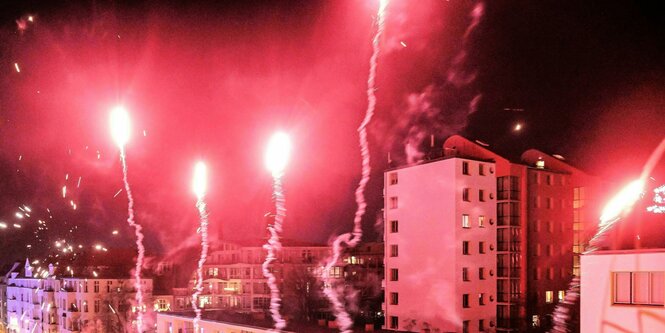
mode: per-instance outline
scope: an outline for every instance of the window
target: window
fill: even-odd
[[[469,294],[463,294],[462,297],[462,302],[463,308],[469,308]]]
[[[462,174],[467,175],[469,175],[469,163],[467,162],[462,162]]]
[[[479,244],[479,252],[480,254],[484,254],[485,252],[485,243],[484,241],[480,241]]]
[[[665,272],[614,272],[614,304],[647,305],[657,305],[661,306],[665,305],[665,301],[664,297],[665,291]]]
[[[548,303],[553,303],[553,291],[546,291],[545,294],[545,302]]]
[[[469,194],[469,188],[463,188],[463,193],[462,197],[463,201],[468,202],[470,201]]]
[[[398,228],[398,221],[396,220],[392,220],[390,224],[391,226],[391,233],[397,233],[399,229]]]
[[[394,244],[390,246],[390,256],[393,257],[398,257],[398,245]]]
[[[538,280],[541,279],[541,267],[540,269],[539,267],[534,269],[534,280]]]
[[[548,232],[553,233],[554,231],[554,225],[553,221],[547,221]]]
[[[399,276],[398,275],[398,269],[394,268],[392,268],[390,272],[390,280],[393,281],[398,281]]]
[[[547,186],[548,185],[552,185],[553,183],[553,176],[548,174],[546,177]]]
[[[394,316],[391,316],[390,319],[390,328],[395,329],[399,328],[398,327],[398,317]]]
[[[540,208],[540,196],[536,196],[534,199],[534,208]]]
[[[96,313],[100,312],[100,300],[95,300],[94,303],[94,312]]]
[[[467,267],[463,267],[462,270],[462,280],[465,281],[470,281],[468,274],[468,269]]]
[[[469,215],[467,214],[463,214],[462,217],[462,227],[465,228],[470,228],[469,217]]]
[[[88,293],[88,283],[86,280],[84,283],[84,292],[87,293]]]
[[[541,244],[536,244],[535,254],[536,256],[540,256],[541,254]]]
[[[111,291],[112,281],[107,281],[107,288],[106,288],[108,293],[112,292]]]
[[[86,312],[87,314],[88,310],[88,304],[85,300],[83,303],[83,312]]]
[[[479,279],[481,280],[485,280],[485,271],[484,267],[480,267],[479,270]]]
[[[462,251],[464,255],[469,255],[469,242],[467,241],[463,241],[463,244]]]
[[[390,209],[394,209],[398,208],[398,198],[396,197],[390,197]]]
[[[479,332],[484,332],[485,330],[485,326],[484,321],[485,320],[481,319],[479,321]]]
[[[558,301],[560,302],[564,300],[565,296],[565,291],[563,290],[559,290],[558,293]]]
[[[478,297],[479,303],[480,306],[485,305],[484,294],[485,293],[479,293]]]
[[[548,270],[548,278],[549,280],[553,280],[554,278],[554,268],[552,267],[548,267],[547,272]]]
[[[469,326],[470,322],[468,320],[464,320],[466,321],[463,321],[463,331],[461,332],[465,333],[469,333]]]
[[[397,172],[393,172],[389,174],[389,183],[390,185],[394,185],[398,184],[398,176]]]
[[[573,208],[582,208],[585,204],[585,187],[577,187],[573,189]]]
[[[547,245],[547,256],[553,256],[553,246],[554,245],[551,244]]]
[[[480,189],[479,192],[479,196],[478,200],[482,202],[486,201],[485,200],[485,194],[484,190]]]
[[[485,165],[481,163],[477,166],[479,166],[479,175],[485,175],[484,166]]]
[[[547,207],[545,208],[549,209],[553,209],[553,199],[549,197],[547,199]]]
[[[94,291],[95,293],[99,293],[100,284],[99,281],[94,281]]]
[[[398,305],[399,299],[398,293],[394,292],[391,292],[390,295],[390,304],[393,305]]]
[[[484,227],[485,220],[485,216],[481,215],[478,218],[478,226],[482,228]]]

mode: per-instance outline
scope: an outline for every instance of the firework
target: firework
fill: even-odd
[[[281,302],[279,290],[274,273],[270,269],[270,265],[276,258],[276,253],[281,247],[279,235],[282,231],[282,225],[286,214],[285,201],[282,185],[282,177],[289,159],[291,145],[289,137],[285,133],[277,132],[270,140],[265,158],[266,167],[271,171],[273,178],[273,197],[275,201],[276,214],[273,224],[268,226],[270,237],[268,241],[264,246],[267,252],[266,258],[262,266],[264,276],[268,279],[268,283],[271,293],[270,311],[275,324],[275,329],[280,330],[285,328],[286,322],[282,317],[280,313],[280,306]]]
[[[662,205],[665,203],[664,193],[665,195],[665,185],[662,185],[654,189],[654,196],[653,200],[655,204],[651,206],[647,207],[647,211],[654,213],[660,214],[665,213],[665,206]]]
[[[324,282],[324,293],[332,304],[334,314],[341,332],[349,333],[353,322],[340,300],[337,292],[334,288],[330,273],[331,270],[338,261],[340,257],[343,243],[351,248],[355,247],[360,241],[362,237],[362,218],[366,210],[366,203],[364,195],[364,191],[369,179],[371,170],[370,163],[370,156],[367,138],[367,127],[373,116],[377,101],[375,93],[376,89],[376,74],[379,54],[380,52],[380,40],[384,30],[386,8],[388,4],[388,0],[380,0],[377,15],[377,29],[372,42],[373,52],[370,58],[370,67],[367,84],[367,95],[368,103],[365,116],[358,129],[359,135],[359,143],[362,161],[362,168],[361,179],[355,192],[355,197],[357,208],[354,218],[354,227],[352,233],[346,233],[339,236],[333,241],[333,254],[328,260],[323,270],[322,275]]]
[[[110,120],[112,137],[120,151],[120,156],[122,164],[123,178],[124,185],[128,200],[128,216],[127,223],[135,229],[136,243],[138,252],[134,274],[134,286],[136,290],[135,300],[139,309],[143,309],[143,296],[141,286],[141,270],[143,263],[145,249],[143,245],[143,239],[142,226],[138,224],[134,221],[134,209],[133,211],[134,202],[127,175],[127,165],[124,147],[129,140],[131,128],[129,116],[126,110],[121,106],[117,106],[111,111]],[[137,311],[137,331],[143,332],[143,316],[142,311]]]
[[[207,186],[207,169],[205,164],[200,161],[195,165],[193,183],[193,190],[197,198],[196,206],[198,210],[200,218],[200,226],[199,228],[201,236],[201,251],[197,267],[197,275],[195,287],[195,291],[192,296],[192,306],[196,314],[193,323],[195,332],[199,332],[199,322],[201,318],[201,311],[197,304],[198,296],[203,292],[203,265],[206,261],[208,250],[208,215],[206,209],[205,197]]]

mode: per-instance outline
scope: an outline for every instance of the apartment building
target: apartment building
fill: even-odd
[[[7,315],[9,332],[49,333],[86,331],[91,332],[106,332],[113,326],[125,327],[131,325],[132,317],[131,313],[138,311],[146,311],[146,309],[137,309],[133,303],[134,291],[133,281],[126,276],[121,278],[102,272],[91,271],[90,276],[84,271],[75,275],[68,270],[70,277],[61,277],[56,275],[52,265],[48,270],[34,269],[27,260],[22,272],[12,272],[7,280]],[[152,290],[152,279],[143,279],[141,283],[145,299],[149,301]]]
[[[598,251],[582,255],[581,262],[581,332],[665,332],[665,248],[656,249],[620,250]]]
[[[473,332],[485,331],[496,325],[496,289],[497,283],[496,164],[489,160],[463,157],[446,157],[413,166],[389,170],[385,174],[384,194],[385,198],[385,304],[386,329],[408,331]]]
[[[390,170],[385,173],[384,193],[385,197],[386,285],[386,327],[395,330],[417,331],[432,326],[431,316],[421,309],[431,306],[439,310],[438,324],[443,317],[456,323],[440,329],[458,332],[483,332],[491,329],[500,332],[546,332],[551,326],[551,314],[555,305],[565,297],[565,290],[573,275],[579,275],[579,255],[592,235],[601,200],[601,184],[599,180],[567,164],[562,158],[545,154],[537,150],[528,150],[521,157],[521,163],[515,163],[489,150],[489,145],[454,135],[445,140],[440,157],[412,166]],[[450,275],[451,267],[459,268],[459,261],[469,266],[478,265],[473,255],[458,257],[452,244],[482,242],[492,245],[491,257],[493,270],[491,294],[493,316],[480,324],[480,318],[464,316],[464,311],[452,311],[458,301],[452,297],[445,298],[445,307],[421,302],[434,294],[465,295],[458,287],[457,276]],[[480,211],[487,220],[490,215],[491,227],[483,229],[484,233],[460,233],[456,215],[468,216],[472,221]],[[432,287],[415,288],[402,286],[405,278],[410,280],[430,270],[442,281]],[[416,224],[418,232],[404,231],[404,223]],[[412,298],[421,301],[412,305],[400,295],[405,292]],[[464,281],[474,288],[484,288],[484,282]],[[402,248],[413,248],[412,254],[402,257]],[[399,258],[391,255],[391,248],[399,249]],[[391,272],[400,273],[398,281],[392,281]],[[399,297],[398,305],[391,299],[392,295]],[[472,194],[482,190],[474,201]],[[437,264],[444,259],[449,265]],[[456,317],[447,313],[462,314]],[[419,259],[409,263],[414,256]],[[439,284],[447,286],[444,290]]]
[[[223,242],[219,245],[220,249],[212,252],[208,257],[204,267],[204,290],[198,300],[200,308],[217,309],[229,308],[247,311],[262,311],[270,306],[270,290],[267,284],[267,280],[263,274],[262,266],[266,253],[262,246],[265,241],[257,240],[239,243]],[[303,272],[310,274],[315,274],[322,261],[330,255],[330,246],[321,245],[287,240],[283,240],[281,249],[277,254],[277,260],[272,263],[271,269],[278,279],[278,283],[282,283],[288,275]],[[333,268],[333,276],[341,278],[343,274],[343,265]],[[190,283],[190,291],[194,286],[194,275]],[[176,302],[180,302],[182,298],[176,297]]]

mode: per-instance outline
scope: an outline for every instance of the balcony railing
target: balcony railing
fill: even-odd
[[[515,191],[505,190],[503,191],[499,191],[497,194],[498,200],[519,200],[519,191]]]
[[[513,216],[499,216],[497,219],[497,225],[500,226],[520,226],[520,217],[515,215]]]
[[[521,243],[518,241],[512,241],[508,242],[498,242],[497,245],[498,251],[521,252],[520,251],[520,247]]]
[[[497,301],[503,303],[516,303],[520,301],[520,293],[506,293],[501,292],[497,293]]]
[[[513,268],[505,267],[498,267],[497,269],[497,273],[498,277],[507,277],[518,278],[520,275],[520,268],[518,267],[511,267]]]

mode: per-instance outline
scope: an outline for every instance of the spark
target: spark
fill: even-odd
[[[117,197],[122,191],[122,189],[120,189],[114,194],[113,198]]]
[[[118,235],[118,230],[113,230],[112,233],[114,235]]]
[[[30,212],[31,212],[30,206],[29,208],[28,206],[24,205],[24,207],[25,211]]]
[[[69,176],[68,172],[65,176],[65,180],[68,180]]]
[[[21,71],[19,66],[18,63],[14,63],[15,68],[18,73],[22,72]]]
[[[372,43],[373,52],[370,58],[370,66],[367,84],[367,97],[368,103],[365,116],[358,129],[359,135],[359,143],[362,161],[361,179],[355,192],[355,199],[357,207],[354,217],[354,227],[353,232],[340,235],[333,241],[333,254],[328,260],[321,275],[324,281],[324,293],[331,303],[338,327],[342,333],[350,333],[353,322],[345,308],[337,292],[333,287],[333,282],[331,278],[331,270],[340,258],[343,242],[353,249],[362,239],[362,218],[365,213],[367,204],[364,195],[364,191],[371,175],[370,155],[367,137],[367,128],[373,116],[376,107],[377,99],[375,94],[376,88],[376,76],[380,46],[380,42],[385,26],[385,17],[388,0],[380,0],[377,15],[377,28]]]
[[[22,155],[19,155],[19,156],[18,160],[21,161],[22,159]]]
[[[198,210],[200,218],[200,224],[199,228],[201,237],[201,251],[197,266],[197,275],[195,287],[195,291],[192,296],[192,306],[196,315],[193,321],[194,331],[199,332],[199,322],[201,318],[201,310],[197,305],[198,297],[203,291],[203,266],[206,260],[209,246],[208,241],[208,215],[206,208],[205,198],[207,187],[207,169],[205,164],[201,161],[196,163],[194,170],[193,184],[193,191],[197,198],[196,206]]]
[[[405,49],[407,47],[406,43],[403,41],[401,41],[400,43]]]
[[[15,215],[17,218],[22,219],[24,218],[24,215],[22,213],[18,212],[16,212]]]
[[[78,178],[77,187],[78,189],[80,186],[82,177],[81,176]]]
[[[659,214],[665,213],[665,206],[663,205],[665,202],[664,196],[665,190],[665,185],[662,185],[653,190],[654,194],[653,202],[656,204],[648,207],[647,206],[647,211],[654,213]]]
[[[97,250],[101,250],[102,249],[102,245],[98,244],[93,247]]]
[[[276,260],[276,252],[280,250],[281,246],[279,235],[282,231],[282,225],[286,215],[285,200],[282,185],[282,177],[285,168],[288,162],[291,146],[289,137],[284,132],[277,132],[271,139],[268,145],[265,159],[266,165],[271,172],[273,177],[273,197],[275,201],[275,205],[276,213],[273,225],[268,225],[268,230],[270,234],[270,238],[263,247],[267,252],[266,258],[262,266],[263,273],[267,280],[271,293],[270,311],[274,322],[275,329],[280,331],[285,328],[286,322],[282,317],[280,313],[280,304],[281,302],[279,289],[276,282],[276,278],[274,274],[270,269],[270,264]]]
[[[62,197],[65,198],[66,196],[67,191],[67,187],[66,185],[62,187]]]
[[[514,127],[514,131],[516,131],[517,132],[522,130],[523,126],[521,123],[517,123]]]
[[[5,229],[7,228],[7,224],[3,222],[0,222],[0,228]]]
[[[600,228],[604,227],[621,217],[621,215],[630,211],[635,203],[643,194],[645,184],[640,178],[631,182],[612,198],[606,205],[600,217]]]
[[[135,229],[136,243],[138,251],[134,273],[134,287],[136,290],[135,297],[136,303],[139,307],[143,307],[143,295],[141,281],[141,273],[145,250],[143,243],[144,236],[142,232],[142,226],[134,221],[134,202],[128,178],[127,166],[125,152],[124,148],[130,138],[131,124],[129,116],[125,108],[121,106],[116,106],[111,110],[110,118],[111,134],[120,151],[120,156],[122,164],[123,180],[128,200],[128,214],[127,223]],[[137,331],[143,331],[143,316],[140,310],[137,317]]]
[[[13,224],[14,228],[21,228],[21,225],[19,224],[15,224],[17,223]]]
[[[30,22],[34,22],[34,18],[31,14],[29,17],[28,15],[28,21]]]

